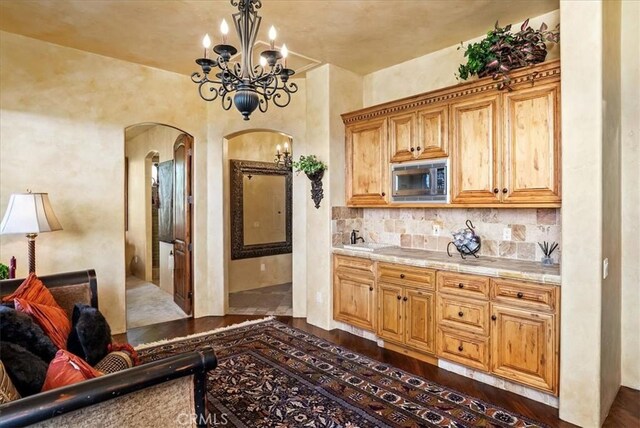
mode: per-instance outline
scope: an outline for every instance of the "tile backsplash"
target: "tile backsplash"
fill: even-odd
[[[424,249],[444,252],[452,237],[451,232],[465,227],[466,220],[470,219],[482,241],[480,255],[526,260],[540,260],[544,254],[536,243],[544,241],[561,243],[561,209],[434,209],[424,208],[389,209],[332,207],[332,229],[334,245],[349,243],[351,229],[357,229],[366,242],[383,243],[398,245],[402,247]],[[554,261],[558,262],[561,256],[561,244],[553,254]],[[504,240],[504,228],[511,228],[511,240]],[[434,235],[434,223],[440,227],[440,234]]]

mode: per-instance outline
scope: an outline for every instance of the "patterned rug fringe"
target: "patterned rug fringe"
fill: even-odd
[[[256,324],[273,320],[276,317],[272,316],[269,316],[264,318],[253,320],[249,320],[242,322],[204,332],[194,334],[186,336],[169,339],[165,339],[153,342],[142,344],[135,347],[136,350],[140,350],[166,344],[208,335],[221,332],[223,331],[230,330],[249,325]]]

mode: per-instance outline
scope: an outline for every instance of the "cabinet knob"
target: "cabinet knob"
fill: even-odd
[[[409,299],[405,296],[403,299],[403,301],[407,301]]]
[[[416,149],[419,151],[421,150],[421,147],[419,146],[418,145]]]
[[[524,296],[522,292],[518,292],[517,295],[518,298],[523,298],[523,296]]]
[[[370,291],[373,291],[374,288],[371,286],[369,288]]]
[[[414,146],[413,148],[412,146],[410,149],[411,152],[414,152],[415,150]]]
[[[491,318],[491,319],[495,321],[496,319],[497,321],[497,319],[496,315],[492,315]]]
[[[463,347],[461,344],[458,348],[458,349],[461,353],[463,351]]]
[[[459,283],[458,286],[460,289],[464,288],[464,284],[463,283]]]
[[[499,193],[499,189],[498,188],[494,188],[493,191],[496,195],[497,194]]]
[[[461,317],[465,316],[464,315],[464,314],[461,310],[459,313],[458,311],[458,316]]]
[[[507,188],[503,188],[502,191],[502,193],[506,194],[507,192],[508,194],[508,189]]]
[[[400,274],[400,278],[403,279],[405,278],[405,274]]]
[[[383,196],[386,196],[386,194],[387,193],[383,192],[382,191],[381,196],[385,197]]]
[[[398,300],[401,300],[402,298],[399,294],[397,297]]]

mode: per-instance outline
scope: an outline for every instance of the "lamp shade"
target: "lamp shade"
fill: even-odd
[[[48,197],[48,193],[19,193],[11,195],[8,206],[1,224],[0,225],[0,234],[35,234],[54,231],[63,229],[54,213]]]

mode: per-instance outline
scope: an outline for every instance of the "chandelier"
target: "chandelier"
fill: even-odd
[[[217,59],[208,58],[208,51],[211,45],[211,40],[207,34],[203,39],[204,57],[194,61],[202,68],[202,73],[194,72],[191,77],[192,81],[197,84],[200,97],[206,101],[213,101],[220,98],[223,109],[229,110],[234,103],[246,121],[257,107],[262,112],[266,112],[270,101],[278,107],[285,107],[291,102],[291,94],[297,92],[298,86],[288,80],[295,72],[286,67],[287,47],[283,44],[279,52],[275,47],[276,32],[273,25],[269,31],[270,49],[261,52],[259,65],[253,66],[253,50],[262,17],[258,16],[257,10],[262,7],[262,0],[230,0],[231,6],[237,6],[238,12],[233,14],[232,18],[241,43],[241,62],[230,62],[231,57],[237,53],[237,49],[227,43],[228,25],[224,19],[221,25],[222,43],[212,47]],[[210,79],[210,72],[215,69],[215,78]]]

